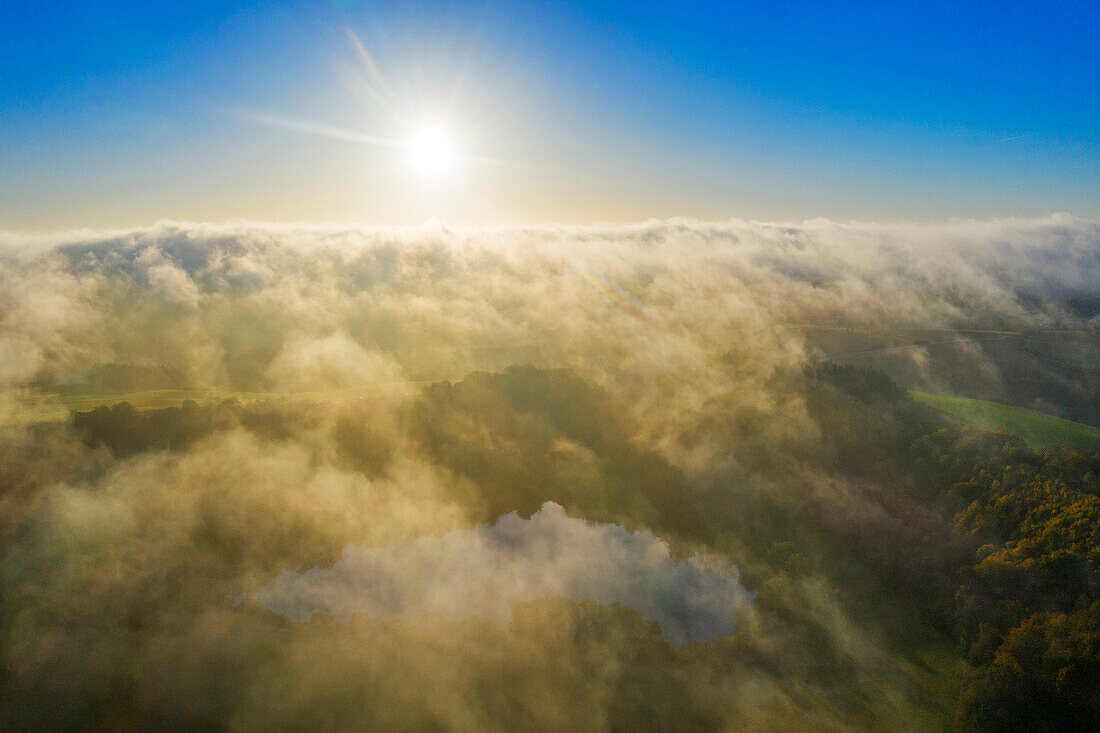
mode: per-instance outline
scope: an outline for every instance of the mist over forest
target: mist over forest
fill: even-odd
[[[0,232],[0,726],[6,729],[341,730],[1090,730],[1100,721],[1100,223],[1064,216],[923,224],[654,220],[632,225],[552,227],[370,227],[164,221],[146,228],[33,234]]]

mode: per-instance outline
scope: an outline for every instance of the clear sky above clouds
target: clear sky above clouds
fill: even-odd
[[[345,221],[379,224],[412,223],[435,217],[460,224],[617,221],[681,215],[709,218],[915,220],[952,217],[1034,216],[1059,211],[1100,218],[1100,5],[1093,2],[440,3],[338,2],[228,3],[6,2],[0,3],[0,228],[27,229],[141,224],[162,218]],[[405,145],[425,123],[446,131],[457,158],[448,176],[425,177],[412,168]]]

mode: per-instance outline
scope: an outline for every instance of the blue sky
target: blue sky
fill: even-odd
[[[18,3],[0,5],[0,228],[137,225],[163,218],[218,220],[233,218],[411,224],[433,216],[458,223],[522,223],[616,221],[684,215],[708,218],[925,220],[952,217],[1038,216],[1057,211],[1100,218],[1100,4],[1083,2],[949,3],[439,3]],[[399,147],[366,145],[315,132],[335,129],[405,143],[420,118],[444,122],[463,160],[447,181],[423,181],[410,175]],[[359,39],[382,74],[390,105],[401,110],[400,124],[354,81],[366,75],[350,39]],[[299,128],[269,124],[271,119],[292,120]]]

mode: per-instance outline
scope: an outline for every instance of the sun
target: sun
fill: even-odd
[[[439,179],[452,172],[457,157],[453,141],[444,128],[436,125],[422,127],[413,133],[407,144],[410,164],[417,173],[427,179]]]

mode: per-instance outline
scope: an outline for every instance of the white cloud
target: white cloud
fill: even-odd
[[[326,613],[345,621],[358,612],[378,622],[397,616],[417,617],[427,612],[442,612],[457,619],[478,616],[507,621],[516,602],[545,598],[588,599],[627,606],[658,622],[665,637],[674,645],[732,635],[736,611],[751,602],[752,595],[741,586],[733,569],[713,570],[699,556],[677,562],[666,544],[648,531],[632,533],[617,525],[599,524],[568,517],[560,506],[550,501],[528,520],[509,513],[494,524],[383,548],[346,547],[335,566],[299,573],[286,571],[255,599],[290,620],[306,621],[315,613]]]

